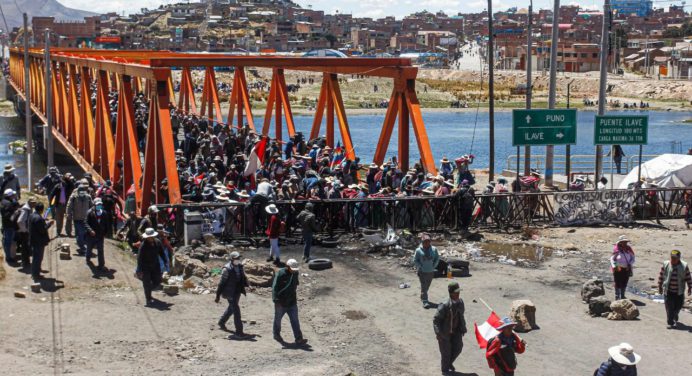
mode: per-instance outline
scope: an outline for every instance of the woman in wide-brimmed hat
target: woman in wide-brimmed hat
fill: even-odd
[[[627,343],[622,343],[620,344],[609,348],[608,351],[610,358],[605,362],[603,362],[594,375],[599,376],[619,375],[626,376],[637,376],[637,369],[636,365],[640,362],[641,356],[633,351],[633,347]]]
[[[625,299],[625,292],[629,279],[633,273],[633,268],[635,261],[635,255],[633,250],[629,244],[630,240],[625,235],[621,235],[618,239],[614,246],[612,255],[610,259],[611,266],[611,270],[613,274],[614,281],[615,295],[615,300]]]
[[[265,211],[270,215],[270,220],[269,218],[266,234],[269,238],[270,244],[270,251],[268,259],[267,257],[267,262],[274,262],[274,264],[278,266],[280,263],[280,259],[279,238],[281,226],[282,224],[279,215],[279,210],[275,204],[270,204],[265,207]]]
[[[505,317],[500,321],[500,325],[496,328],[500,333],[488,341],[486,349],[486,359],[490,368],[494,370],[495,376],[513,376],[517,365],[515,353],[522,354],[525,350],[526,342],[517,335],[512,329],[517,325],[511,318]]]

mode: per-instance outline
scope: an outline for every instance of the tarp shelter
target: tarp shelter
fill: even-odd
[[[688,187],[692,186],[692,156],[679,154],[664,154],[646,162],[641,165],[641,177],[645,179],[647,183],[654,183],[660,187],[666,188],[683,187]],[[629,185],[637,182],[638,172],[638,166],[635,166],[621,182],[619,188],[622,189],[627,189]]]

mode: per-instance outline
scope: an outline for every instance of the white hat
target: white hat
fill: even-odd
[[[289,259],[286,263],[287,266],[293,271],[299,271],[299,263],[294,259]]]
[[[616,243],[617,244],[624,242],[630,242],[626,235],[620,235]]]
[[[238,198],[239,197],[244,198],[248,198],[249,196],[249,195],[246,190],[243,190],[237,193]]]
[[[266,212],[270,214],[277,214],[279,211],[275,204],[269,204],[265,209]]]
[[[152,205],[148,208],[148,212],[151,213],[158,213],[159,211],[159,210],[156,205]]]
[[[15,170],[15,169],[12,164],[6,164],[4,168],[4,172],[14,172]]]
[[[637,354],[633,351],[633,347],[627,343],[621,343],[620,345],[614,346],[608,349],[609,354],[612,359],[619,364],[624,365],[635,365],[641,360],[641,356]]]
[[[98,205],[103,203],[101,198],[95,198],[94,201],[94,205]]]
[[[6,197],[10,197],[15,195],[17,193],[13,190],[8,188],[4,192],[4,196]]]
[[[149,238],[156,237],[159,235],[153,228],[146,228],[146,229],[143,235],[142,233],[142,238],[145,239]]]

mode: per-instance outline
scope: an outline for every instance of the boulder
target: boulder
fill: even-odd
[[[195,276],[201,278],[205,277],[209,271],[207,266],[201,261],[197,259],[190,258],[184,268],[183,274],[186,279],[191,276]]]
[[[202,236],[204,243],[208,246],[212,246],[215,242],[216,244],[217,240],[216,238],[213,234],[207,233]]]
[[[592,298],[605,295],[605,291],[603,283],[600,279],[595,278],[588,281],[582,286],[581,295],[582,299],[585,303],[589,303]]]
[[[248,279],[248,284],[253,287],[271,287],[272,282],[274,274],[274,267],[268,264],[263,264],[257,263],[250,259],[246,259],[244,266],[246,275]]]
[[[534,304],[529,300],[515,300],[512,304],[510,316],[517,324],[515,328],[516,332],[527,332],[538,328],[535,321],[535,315],[536,309]]]
[[[611,311],[610,307],[611,303],[609,299],[604,296],[598,296],[590,299],[589,302],[589,314],[594,317],[599,317],[606,313]]]
[[[193,275],[202,278],[206,276],[209,271],[208,266],[204,264],[201,260],[190,258],[189,256],[178,254],[176,254],[174,258],[175,261],[171,269],[171,275],[183,275],[185,279]]]
[[[15,291],[14,293],[14,297],[19,298],[26,298],[26,293],[25,293],[21,291]]]
[[[639,315],[638,309],[631,300],[627,299],[622,299],[614,301],[610,304],[610,308],[612,312],[606,317],[610,320],[635,320]]]
[[[217,244],[218,245],[213,245],[210,250],[210,254],[211,253],[217,256],[224,256],[228,254],[229,252],[226,246]]]
[[[203,286],[203,280],[200,278],[195,276],[191,276],[183,281],[183,288],[187,290],[195,289],[199,286]]]

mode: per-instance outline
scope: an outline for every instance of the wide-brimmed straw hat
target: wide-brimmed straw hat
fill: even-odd
[[[501,319],[501,325],[495,329],[500,330],[501,330],[505,328],[506,327],[513,326],[511,327],[516,326],[516,322],[514,322],[511,318],[507,317],[503,317],[505,318]]]
[[[249,195],[246,190],[242,190],[236,194],[238,195],[237,196],[244,198],[248,198],[249,196]]]
[[[618,238],[617,242],[614,244],[618,244],[624,242],[630,242],[626,235],[620,235]]]
[[[146,229],[143,235],[142,233],[142,238],[144,239],[156,237],[159,235],[153,228],[146,228]]]
[[[641,360],[641,356],[633,351],[633,347],[627,343],[622,343],[620,344],[609,348],[608,351],[609,354],[612,359],[619,364],[624,365],[635,365]]]
[[[4,172],[14,172],[15,170],[14,166],[11,164],[6,164],[4,168]]]
[[[275,204],[269,204],[265,209],[266,212],[273,215],[273,214],[277,214],[279,211]]]

